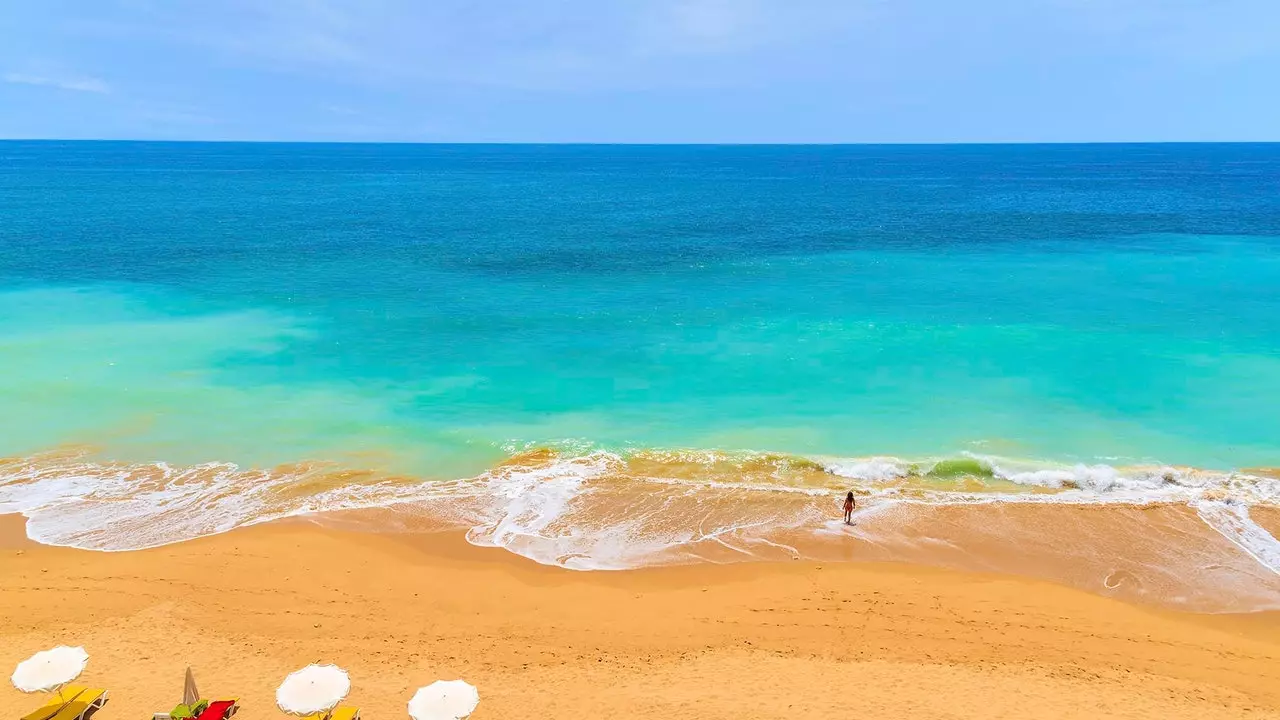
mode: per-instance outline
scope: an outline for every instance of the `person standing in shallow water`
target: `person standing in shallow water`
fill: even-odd
[[[852,524],[852,515],[855,505],[854,495],[850,490],[844,502],[844,522],[847,524]]]

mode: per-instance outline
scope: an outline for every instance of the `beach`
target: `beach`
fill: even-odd
[[[7,668],[36,651],[60,643],[84,645],[91,657],[82,681],[109,689],[111,699],[100,718],[147,717],[178,702],[183,670],[191,664],[205,696],[238,696],[244,718],[277,717],[273,691],[287,673],[311,662],[336,662],[352,674],[350,702],[370,718],[402,717],[413,689],[437,679],[463,678],[479,686],[482,700],[475,717],[783,718],[802,717],[1059,718],[1280,718],[1280,613],[1227,615],[1190,614],[1130,604],[1038,580],[889,563],[758,562],[583,573],[541,565],[498,549],[473,547],[458,534],[376,534],[334,530],[299,518],[137,552],[104,553],[39,545],[27,540],[21,516],[1,517],[0,664]],[[17,716],[38,702],[9,688],[0,693],[0,716]]]
[[[1280,720],[1280,102],[1257,90],[1280,70],[1280,2],[767,2],[760,0],[510,3],[320,0],[217,2],[10,2],[0,18],[0,277],[0,672],[0,720],[764,720]]]
[[[480,687],[484,718],[1097,717],[1276,717],[1280,709],[1280,356],[1280,144],[738,146],[734,145],[471,145],[1,141],[0,154],[0,602],[0,666],[59,643],[84,646],[92,657],[83,680],[112,692],[102,718],[144,718],[175,706],[188,664],[209,696],[239,696],[245,719],[278,717],[272,693],[287,673],[315,661],[347,667],[364,718],[403,717],[411,691],[436,679],[462,678]],[[0,712],[18,717],[39,699],[2,691]],[[840,507],[850,492],[857,505],[847,525]]]

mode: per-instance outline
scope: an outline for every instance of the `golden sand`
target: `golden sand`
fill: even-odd
[[[183,668],[192,664],[206,696],[239,696],[244,719],[282,717],[273,705],[274,689],[289,671],[315,661],[336,662],[352,673],[351,697],[369,719],[406,717],[405,704],[416,687],[437,679],[464,678],[480,687],[482,702],[474,718],[861,718],[1280,718],[1280,613],[1228,616],[1188,615],[1136,606],[1036,580],[874,563],[761,563],[585,573],[542,567],[504,552],[470,547],[457,535],[401,536],[343,532],[298,522],[262,526],[148,551],[106,554],[37,546],[24,540],[21,518],[0,518],[0,668],[5,671],[35,651],[60,643],[84,645],[92,657],[82,681],[110,689],[112,699],[98,718],[144,718],[179,701]],[[0,718],[18,716],[39,702],[8,687],[0,691]]]
[[[1256,506],[1249,511],[1254,521],[1274,537],[1280,537],[1280,507],[1270,506]]]

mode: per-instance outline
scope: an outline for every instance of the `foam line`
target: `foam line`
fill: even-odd
[[[1193,504],[1200,518],[1209,526],[1238,547],[1264,567],[1280,575],[1280,542],[1250,517],[1248,507],[1240,503],[1216,501],[1202,501]]]

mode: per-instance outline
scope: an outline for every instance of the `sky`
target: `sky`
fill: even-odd
[[[0,138],[474,142],[772,142],[791,143],[1189,141],[1280,140],[1280,2],[1270,0],[356,0],[0,0]]]

